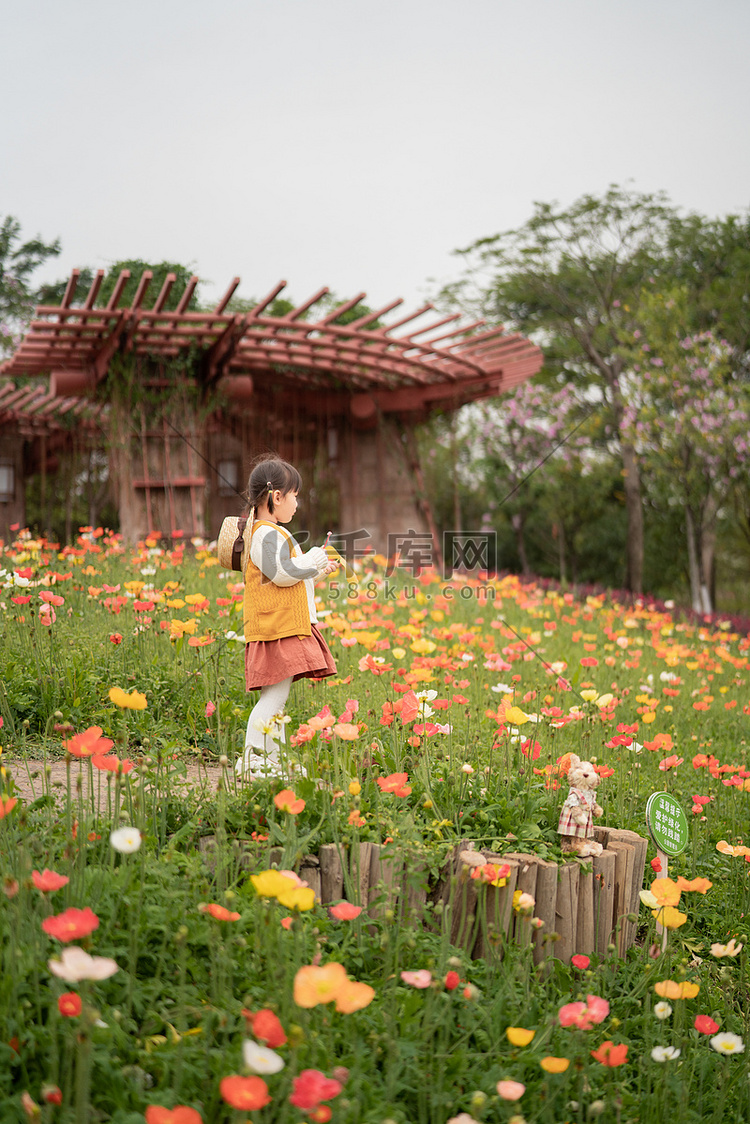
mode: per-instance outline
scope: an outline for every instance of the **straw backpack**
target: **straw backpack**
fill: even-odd
[[[222,523],[217,540],[217,554],[220,565],[224,568],[229,568],[241,572],[244,576],[250,547],[253,521],[247,517],[230,516],[225,518]]]

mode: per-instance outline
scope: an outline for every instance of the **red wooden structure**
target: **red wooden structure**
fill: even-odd
[[[376,549],[384,550],[387,533],[432,528],[421,491],[411,426],[437,410],[453,410],[466,403],[507,391],[540,370],[542,352],[525,338],[479,321],[459,325],[459,314],[436,315],[430,303],[385,324],[382,319],[403,303],[400,299],[347,323],[340,320],[367,296],[363,292],[316,318],[315,307],[329,292],[325,287],[281,317],[268,311],[287,283],[281,282],[247,313],[226,311],[240,280],[236,277],[212,311],[188,310],[199,279],[192,276],[172,312],[165,309],[176,279],[170,273],[150,308],[145,306],[152,274],[144,271],[130,306],[119,305],[131,274],[123,270],[105,307],[95,304],[105,273],[99,271],[82,303],[74,305],[79,273],[73,270],[60,306],[40,306],[18,350],[0,369],[7,376],[50,374],[49,394],[55,399],[92,393],[103,380],[118,378],[115,357],[130,357],[136,380],[151,389],[150,403],[138,402],[128,416],[118,416],[110,405],[111,456],[123,531],[130,540],[161,531],[214,536],[224,514],[236,512],[249,461],[258,453],[274,450],[311,472],[305,483],[336,480],[338,495],[320,515],[346,529],[367,528]],[[185,359],[184,398],[175,398],[170,362]],[[217,390],[219,406],[203,420],[195,386],[206,397]],[[170,404],[159,406],[159,386]]]

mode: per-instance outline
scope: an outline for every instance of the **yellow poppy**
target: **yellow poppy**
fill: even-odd
[[[118,687],[114,687],[109,690],[108,694],[110,701],[119,707],[125,709],[144,710],[147,706],[147,700],[145,695],[134,690],[129,693]]]
[[[511,1044],[518,1046],[527,1046],[533,1039],[535,1034],[535,1030],[530,1030],[518,1027],[508,1027],[506,1030],[506,1035]]]
[[[684,924],[687,919],[687,915],[670,906],[664,906],[660,908],[652,910],[652,914],[659,924],[668,929],[675,929]]]
[[[683,981],[679,982],[671,980],[658,981],[654,986],[655,991],[661,998],[670,999],[693,998],[700,992],[700,985],[689,981]]]
[[[569,1058],[550,1056],[546,1056],[540,1060],[540,1065],[542,1069],[549,1073],[563,1073],[568,1069],[570,1062]]]

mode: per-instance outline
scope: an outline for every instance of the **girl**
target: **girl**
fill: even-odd
[[[250,537],[250,548],[245,572],[244,615],[246,690],[260,690],[260,696],[249,717],[244,753],[235,766],[237,773],[271,776],[282,774],[278,740],[285,742],[283,712],[293,681],[303,677],[321,679],[336,672],[335,660],[317,627],[313,579],[337,569],[322,547],[314,547],[303,554],[291,535],[280,526],[291,521],[296,511],[301,478],[295,467],[276,458],[262,461],[251,471],[247,492],[250,514],[245,535]]]

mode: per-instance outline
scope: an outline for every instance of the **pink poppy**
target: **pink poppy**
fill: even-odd
[[[426,969],[421,970],[407,971],[401,971],[401,979],[406,983],[418,989],[425,989],[429,987],[432,981],[432,974]]]

